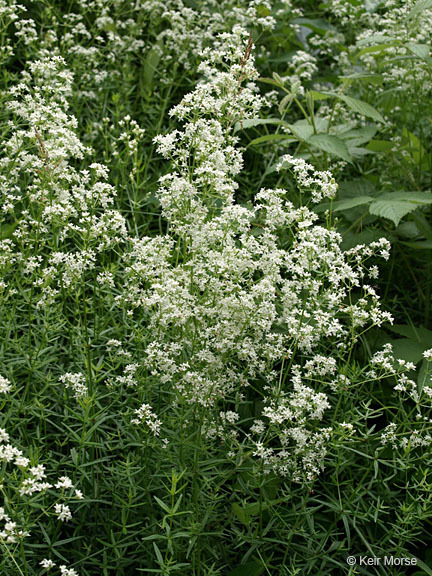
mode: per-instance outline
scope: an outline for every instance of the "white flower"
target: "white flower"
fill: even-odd
[[[40,563],[40,565],[44,568],[48,570],[56,566],[56,564],[50,559],[43,559]]]
[[[2,376],[0,376],[0,393],[5,394],[10,392],[12,388],[12,386],[9,380],[6,378]]]
[[[69,506],[61,503],[57,503],[54,508],[57,515],[57,518],[63,522],[65,522],[69,521],[72,517],[72,515]]]
[[[427,350],[426,349],[423,353],[423,357],[428,361],[431,361],[432,359],[432,348]]]
[[[74,488],[74,486],[71,480],[68,476],[60,476],[55,486],[58,489],[67,489]]]

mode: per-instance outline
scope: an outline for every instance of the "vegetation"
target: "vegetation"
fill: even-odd
[[[134,0],[31,1],[0,0],[1,124],[0,175],[0,335],[0,493],[0,573],[10,576],[126,576],[149,574],[189,576],[432,575],[432,324],[431,311],[432,261],[431,120],[427,113],[432,107],[431,0],[327,0],[322,3],[292,0]]]

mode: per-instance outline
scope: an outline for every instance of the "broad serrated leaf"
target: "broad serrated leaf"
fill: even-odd
[[[365,143],[370,141],[375,135],[377,131],[377,126],[366,126],[359,129],[349,130],[340,134],[340,137],[345,140],[348,140],[347,145],[357,146]]]
[[[419,14],[425,10],[432,8],[432,0],[419,0],[414,6],[411,10],[408,15],[408,19],[412,18]]]
[[[348,149],[344,141],[338,137],[334,135],[324,134],[314,134],[308,138],[307,142],[313,146],[334,156],[336,156],[348,162],[351,162],[351,157]]]
[[[302,141],[307,141],[313,134],[313,126],[298,123],[296,124],[289,124],[288,127],[292,133],[295,137]]]
[[[371,105],[359,99],[344,95],[338,95],[338,98],[342,99],[352,110],[362,115],[372,118],[377,121],[384,123],[385,121],[381,114]]]
[[[423,44],[407,43],[407,47],[410,51],[411,52],[419,58],[424,59],[428,57],[430,50],[430,49],[429,45]]]
[[[427,348],[432,347],[432,331],[426,328],[422,327],[417,327],[413,325],[407,324],[397,324],[389,327],[389,329],[393,332],[411,340],[418,342],[425,345]]]
[[[391,220],[397,226],[402,218],[409,213],[417,209],[419,205],[423,205],[432,204],[432,194],[429,192],[396,192],[382,195],[370,205],[370,213]]]
[[[428,191],[397,191],[385,193],[379,196],[376,200],[393,200],[408,201],[415,204],[424,205],[432,204],[432,192]]]
[[[336,212],[367,204],[374,200],[373,196],[368,196],[364,195],[366,196],[362,196],[340,200],[333,202],[333,212]]]
[[[418,206],[407,201],[399,201],[376,201],[370,205],[370,213],[390,220],[394,222],[395,226],[397,226],[403,217],[416,209]]]
[[[425,345],[416,341],[406,338],[401,338],[390,342],[393,348],[393,352],[395,359],[401,359],[416,364],[421,361],[423,357],[423,353],[426,349]]]

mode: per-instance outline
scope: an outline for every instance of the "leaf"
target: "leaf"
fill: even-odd
[[[325,134],[317,134],[309,137],[307,142],[323,151],[324,151],[330,154],[341,158],[348,162],[352,161],[349,153],[348,149],[345,143],[338,137],[333,135]]]
[[[418,390],[421,395],[422,390],[425,385],[431,387],[432,385],[432,375],[431,371],[427,369],[428,363],[425,358],[422,363],[418,374],[417,381]]]
[[[264,567],[262,563],[258,561],[250,561],[243,565],[238,566],[229,572],[227,576],[258,576],[263,573]]]
[[[368,81],[374,84],[382,84],[383,80],[383,76],[380,74],[367,73],[357,72],[359,73],[355,73],[345,76],[340,76],[340,78],[347,80],[363,80]]]
[[[358,196],[360,197],[349,198],[333,202],[333,212],[341,211],[343,210],[347,210],[354,207],[364,205],[374,200],[374,198],[370,196]]]
[[[317,91],[313,90],[310,90],[309,93],[312,97],[314,101],[323,100],[330,98],[331,96],[330,94]]]
[[[156,543],[154,541],[153,543],[153,548],[154,548],[158,563],[162,567],[165,565],[164,562],[162,555]]]
[[[390,220],[394,222],[395,226],[397,226],[402,218],[412,211],[414,211],[417,207],[416,205],[406,201],[376,201],[370,205],[370,213]]]
[[[367,204],[375,199],[370,196],[358,196],[360,197],[355,197],[338,200],[333,202],[332,204],[329,202],[320,203],[314,207],[314,211],[318,213],[323,212],[331,207],[333,212],[348,210],[355,207]]]
[[[366,148],[370,151],[380,153],[378,152],[384,153],[389,152],[395,147],[395,143],[390,141],[382,140],[372,140],[367,144]]]
[[[250,524],[250,517],[246,510],[236,503],[232,503],[232,510],[234,514],[242,524],[244,524],[247,528]]]
[[[308,124],[304,124],[299,122],[295,124],[288,124],[288,127],[293,134],[301,141],[307,141],[313,134],[313,127]]]
[[[424,241],[406,241],[400,242],[404,245],[410,248],[414,249],[427,250],[431,250],[432,248],[432,241],[430,240],[426,240]]]
[[[353,180],[347,180],[340,182],[338,194],[338,197],[342,199],[343,198],[363,196],[377,196],[375,187],[373,183],[369,180],[365,178],[357,178]]]
[[[417,327],[413,325],[409,324],[401,324],[397,325],[389,326],[389,330],[395,333],[405,337],[422,344],[426,347],[432,347],[432,331],[423,327]]]
[[[325,95],[337,98],[345,102],[351,109],[360,114],[374,119],[375,120],[380,122],[385,123],[385,121],[381,114],[371,105],[359,99],[351,97],[346,95],[333,92],[321,91],[323,92],[317,92],[317,94],[325,96]]]
[[[395,200],[406,201],[417,204],[422,205],[427,205],[432,204],[432,192],[428,191],[397,191],[383,194],[376,199],[379,200]]]
[[[408,15],[408,19],[411,19],[425,10],[432,8],[432,0],[419,0],[413,7]]]
[[[387,36],[382,34],[374,34],[362,39],[357,42],[357,46],[361,46],[366,45],[372,43],[376,44],[393,42],[397,39],[391,36]]]
[[[149,92],[151,92],[153,87],[153,81],[155,72],[158,66],[163,52],[159,44],[153,47],[148,53],[141,70],[142,70],[141,77],[143,83],[145,88]]]
[[[432,241],[432,226],[426,218],[422,213],[417,213],[413,215],[413,219],[417,227],[420,232],[427,240]]]
[[[282,116],[289,104],[292,100],[293,100],[294,96],[293,94],[286,94],[283,98],[279,104],[278,109],[281,116]]]
[[[351,147],[350,142],[347,143],[350,155],[354,158],[361,158],[367,155],[374,154],[374,152],[362,147],[352,146]]]
[[[395,359],[401,359],[416,364],[420,362],[423,357],[423,353],[426,348],[423,344],[419,343],[407,338],[401,338],[403,339],[394,340],[390,342],[393,348],[393,352]]]
[[[430,51],[430,47],[425,44],[421,44],[409,43],[408,42],[407,47],[410,51],[411,52],[419,58],[424,59],[428,57]]]
[[[370,213],[379,216],[392,220],[395,224],[397,226],[402,218],[407,214],[415,210],[420,205],[432,204],[432,193],[428,192],[396,192],[382,195],[370,205]]]
[[[361,56],[370,53],[380,53],[385,52],[388,48],[392,48],[398,46],[398,42],[390,42],[392,43],[385,44],[375,45],[364,48],[357,53],[357,56]]]
[[[276,118],[272,118],[262,119],[252,118],[254,119],[248,119],[241,122],[236,122],[234,129],[234,133],[238,132],[238,131],[261,125],[272,124],[279,125],[283,123],[280,119]]]
[[[370,205],[370,213],[379,216],[392,220],[395,224],[397,226],[402,218],[407,214],[415,210],[420,205],[432,204],[432,193],[428,192],[416,192],[412,193],[408,192],[396,192],[382,195],[374,202]]]
[[[373,138],[377,131],[377,126],[373,125],[369,125],[359,129],[354,130],[350,130],[339,135],[343,140],[348,140],[347,145],[357,146],[364,143],[369,142]]]
[[[375,120],[380,122],[385,123],[385,121],[381,114],[371,105],[359,99],[344,95],[338,95],[338,98],[343,100],[351,109],[360,114],[374,119]]]
[[[335,27],[330,24],[325,20],[323,19],[296,18],[290,22],[293,24],[300,25],[308,28],[323,35],[328,31],[335,30]]]
[[[251,141],[248,145],[249,146],[255,145],[267,142],[274,141],[280,141],[287,140],[294,141],[297,139],[292,136],[288,134],[268,134],[270,135],[265,135],[257,138]]]

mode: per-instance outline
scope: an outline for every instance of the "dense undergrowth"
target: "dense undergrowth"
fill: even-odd
[[[431,176],[431,1],[329,0],[325,2],[102,0],[76,2],[0,0],[1,124],[0,177],[1,196],[0,287],[1,504],[0,513],[1,575],[112,576],[151,574],[196,576],[380,574],[431,574],[432,465]],[[347,562],[347,557],[396,558],[394,564]]]

